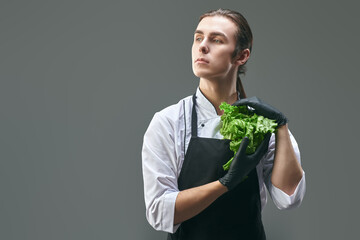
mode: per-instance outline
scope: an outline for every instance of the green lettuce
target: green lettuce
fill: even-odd
[[[266,118],[251,111],[245,106],[233,106],[224,102],[220,105],[220,109],[224,111],[224,114],[221,116],[222,126],[219,132],[223,135],[224,139],[230,139],[230,150],[234,152],[234,156],[238,150],[242,140],[245,136],[249,138],[249,144],[246,150],[246,154],[251,154],[255,152],[257,148],[263,140],[266,133],[274,133],[278,124],[273,120]],[[232,157],[227,163],[223,165],[223,170],[228,170],[234,157]]]

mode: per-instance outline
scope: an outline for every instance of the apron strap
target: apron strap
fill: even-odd
[[[191,127],[192,137],[197,137],[197,121],[196,104],[196,94],[194,94],[193,97],[193,106],[192,110]]]

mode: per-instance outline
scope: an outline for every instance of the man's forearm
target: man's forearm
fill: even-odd
[[[272,184],[283,191],[289,195],[293,194],[298,184],[302,177],[303,170],[300,164],[297,159],[291,142],[290,137],[288,130],[287,124],[278,128],[276,135],[275,157],[271,180]]]
[[[223,194],[229,190],[218,181],[215,181],[210,183],[197,187],[184,190],[179,193],[176,200],[175,204],[175,208],[174,225],[182,222],[196,215],[202,211],[206,208],[219,197]]]

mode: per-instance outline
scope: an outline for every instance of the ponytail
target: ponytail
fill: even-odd
[[[236,89],[240,94],[240,99],[246,98],[246,94],[240,78],[240,74],[239,76],[238,74],[236,84]]]

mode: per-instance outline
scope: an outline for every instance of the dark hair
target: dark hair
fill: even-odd
[[[231,10],[225,9],[221,9],[216,10],[212,10],[201,15],[199,19],[199,23],[205,17],[217,16],[221,16],[225,17],[234,22],[237,27],[236,35],[235,36],[236,42],[236,46],[232,57],[236,57],[238,53],[239,53],[243,50],[248,48],[251,53],[253,40],[252,32],[248,23],[244,16],[238,12]],[[241,74],[245,74],[246,70],[245,63],[239,66],[237,79],[236,86],[238,92],[239,90],[241,98],[246,98],[246,96],[240,77]]]

